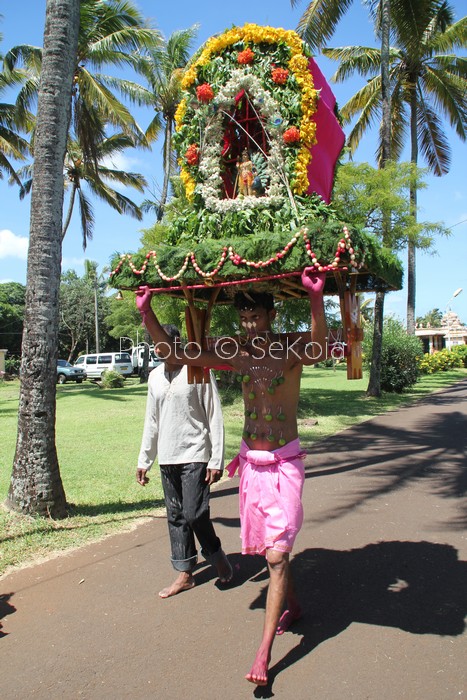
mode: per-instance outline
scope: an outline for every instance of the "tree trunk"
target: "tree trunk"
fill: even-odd
[[[144,332],[144,348],[143,353],[142,364],[140,370],[140,384],[148,383],[149,373],[149,348],[152,341],[151,337],[149,333],[145,327]]]
[[[381,395],[381,364],[382,348],[383,328],[384,306],[385,293],[382,290],[376,293],[374,312],[374,320],[373,341],[369,383],[366,393],[367,396],[378,397]]]
[[[415,335],[415,316],[416,294],[416,249],[413,242],[409,239],[408,245],[407,280],[407,333],[410,335]],[[411,96],[411,162],[416,166],[418,162],[417,108],[417,99],[416,90],[414,89]],[[417,188],[415,184],[411,183],[410,190],[410,208],[415,221],[417,220]]]
[[[171,171],[172,138],[172,126],[170,117],[167,117],[165,126],[164,145],[164,175],[163,186],[157,216],[157,221],[161,221],[162,219],[166,203],[168,197],[168,193]]]
[[[59,294],[61,259],[63,200],[63,169],[70,116],[72,80],[75,65],[80,17],[80,0],[47,0],[44,36],[44,51],[38,99],[33,186],[32,190],[25,315],[23,335],[17,443],[7,503],[9,508],[28,514],[47,514],[53,517],[66,517],[66,499],[60,475],[55,442],[56,366],[59,322]]]
[[[389,64],[390,13],[390,0],[381,0],[380,8],[381,14],[381,32],[382,36],[381,51],[381,77],[382,101],[381,141],[382,145],[381,161],[379,167],[384,168],[391,156],[391,110]],[[384,292],[380,291],[376,293],[374,313],[374,324],[371,365],[369,382],[366,393],[367,396],[377,397],[381,396],[381,367],[384,313]],[[388,239],[390,231],[390,222],[387,218],[384,223],[383,239]]]

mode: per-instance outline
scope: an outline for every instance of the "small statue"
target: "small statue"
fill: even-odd
[[[253,194],[252,186],[256,170],[250,159],[247,149],[243,149],[241,161],[237,161],[236,168],[237,166],[238,174],[239,194],[244,196]]]

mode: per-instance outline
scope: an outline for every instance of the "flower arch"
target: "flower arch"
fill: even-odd
[[[201,205],[215,211],[226,211],[249,207],[262,208],[278,205],[278,199],[306,194],[310,185],[308,174],[312,156],[311,149],[316,143],[316,125],[313,117],[317,110],[319,91],[315,89],[307,49],[294,31],[248,24],[243,27],[236,27],[208,41],[186,72],[182,80],[184,94],[177,110],[175,143],[178,151],[181,176],[188,198],[196,203],[196,193],[201,195]],[[235,120],[232,110],[236,97],[243,89],[259,120],[263,121],[270,148],[267,158],[267,185],[261,201],[249,196],[240,203],[222,193],[221,160],[219,156],[219,145],[222,141],[222,121],[219,111],[225,115],[230,108],[230,120]],[[253,139],[246,145],[253,150],[259,150]],[[194,148],[198,148],[198,159],[193,158]]]

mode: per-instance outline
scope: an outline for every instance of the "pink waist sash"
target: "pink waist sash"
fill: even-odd
[[[253,450],[242,440],[239,454],[227,465],[226,470],[228,474],[232,479],[236,472],[246,462],[257,467],[266,466],[270,466],[274,464],[281,464],[285,462],[289,462],[299,458],[304,458],[307,454],[300,451],[300,445],[298,438],[273,451],[261,450]]]

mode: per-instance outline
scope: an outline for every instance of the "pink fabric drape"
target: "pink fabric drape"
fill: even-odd
[[[345,141],[345,135],[335,115],[334,110],[336,100],[327,82],[315,61],[310,57],[309,68],[312,75],[315,89],[320,91],[317,110],[313,116],[316,126],[316,133],[317,143],[310,149],[312,158],[308,166],[308,173],[309,187],[306,194],[316,193],[320,195],[327,204],[330,200],[334,175],[335,166]]]

